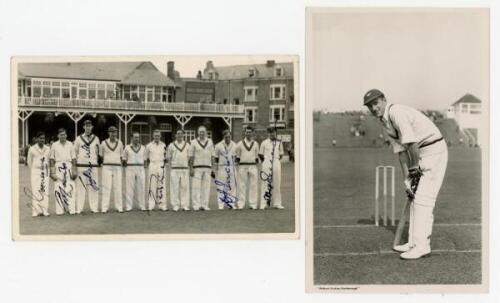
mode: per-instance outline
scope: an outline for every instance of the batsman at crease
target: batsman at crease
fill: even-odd
[[[393,250],[401,253],[400,258],[406,260],[417,259],[431,255],[431,237],[434,218],[433,213],[437,197],[445,175],[448,159],[447,146],[440,131],[429,118],[416,109],[403,105],[388,103],[383,92],[377,89],[373,89],[364,94],[364,104],[374,116],[379,119],[385,130],[394,153],[398,154],[404,179],[404,185],[409,205],[409,219],[408,242],[403,244],[394,243]]]

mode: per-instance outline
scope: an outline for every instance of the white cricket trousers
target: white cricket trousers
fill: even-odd
[[[275,207],[282,206],[281,189],[280,191],[281,181],[281,162],[277,159],[273,160],[272,166],[270,159],[264,159],[262,165],[262,169],[260,173],[261,185],[261,201],[260,208],[264,208],[267,206],[271,206]]]
[[[61,215],[67,212],[71,214],[76,214],[76,205],[75,194],[76,196],[75,182],[71,178],[71,172],[72,166],[71,162],[55,162],[55,172],[57,180],[54,182],[55,204],[56,215]]]
[[[203,208],[205,209],[209,207],[209,200],[211,181],[211,168],[194,168],[194,175],[192,178],[192,201],[193,209],[196,210]]]
[[[219,210],[225,206],[233,208],[237,207],[238,197],[238,188],[239,184],[237,183],[236,174],[236,169],[233,164],[232,166],[219,165],[217,176],[217,197],[218,204]]]
[[[120,212],[123,211],[122,194],[123,196],[122,187],[122,166],[119,164],[103,164],[102,169],[102,212],[107,212],[109,208],[110,202],[111,191],[113,191],[115,209]]]
[[[248,202],[250,207],[257,208],[258,206],[258,189],[257,185],[258,173],[257,164],[240,164],[238,169],[239,171],[239,195],[238,208],[244,208],[247,200],[247,189],[248,191]]]
[[[31,170],[31,189],[32,201],[31,205],[32,209],[32,216],[36,216],[40,214],[48,214],[49,200],[49,174],[46,166],[43,168],[39,168],[33,167]]]
[[[174,208],[180,207],[184,209],[189,208],[189,168],[171,168],[170,185],[170,189],[171,203]]]
[[[133,209],[134,201],[136,201],[139,206],[139,210],[145,210],[145,170],[143,164],[135,165],[128,164],[126,168],[126,187],[125,210],[129,211]]]
[[[148,173],[148,182],[149,186],[148,193],[148,203],[147,208],[150,210],[154,209],[156,204],[160,210],[167,210],[166,187],[166,174],[163,160],[157,162],[151,162],[149,166]]]
[[[99,187],[100,187],[98,179],[98,167],[86,166],[77,166],[78,176],[76,180],[76,212],[80,213],[83,211],[87,194],[88,194],[89,205],[92,212],[98,212],[98,199]]]
[[[434,219],[433,212],[438,194],[444,178],[447,166],[448,158],[448,153],[446,144],[444,140],[421,149],[419,164],[423,174],[418,185],[414,200],[410,209],[410,222],[408,239],[411,247],[413,246],[420,251],[430,251],[430,246],[433,223]]]

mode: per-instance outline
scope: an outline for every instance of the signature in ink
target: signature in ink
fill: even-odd
[[[215,190],[219,193],[219,200],[226,205],[231,208],[235,208],[238,201],[238,198],[230,193],[231,188],[229,183],[224,182],[216,179],[215,182],[216,185],[220,187]]]
[[[65,187],[61,186],[58,186],[58,189],[55,190],[55,198],[57,203],[63,208],[65,212],[69,212],[69,200],[72,196],[73,189],[73,185],[70,185],[70,187],[69,191],[66,191]]]
[[[267,182],[267,190],[264,192],[263,197],[266,202],[266,203],[269,207],[271,205],[273,186],[272,182],[273,183],[272,179],[273,177],[272,173],[268,174],[263,171],[261,171],[260,174],[261,179],[266,182]]]
[[[99,188],[95,179],[93,178],[92,173],[92,165],[89,161],[89,167],[82,173],[84,177],[88,180],[85,184],[81,178],[80,179],[86,188],[88,184],[91,188],[95,191],[98,191],[99,189]]]
[[[61,172],[62,172],[63,176],[62,181],[63,187],[66,187],[67,181],[69,170],[66,163],[63,162],[61,167],[58,167],[58,171]]]
[[[152,174],[150,177],[149,184],[149,188],[148,195],[154,199],[155,203],[156,204],[161,204],[161,201],[163,197],[164,183],[164,177],[165,179],[164,170],[164,166],[161,167],[163,173],[161,175],[159,174]],[[156,190],[152,189],[153,180],[156,180]]]
[[[268,174],[263,171],[261,171],[260,176],[263,181],[267,182],[267,189],[263,195],[263,197],[266,202],[267,206],[271,206],[272,197],[273,185],[272,186],[273,180],[274,156],[276,143],[276,142],[277,141],[273,140],[272,141],[272,147],[270,163],[270,173]]]
[[[89,144],[85,143],[81,146],[84,151],[85,151],[87,158],[90,158],[91,157],[90,146]]]
[[[230,193],[232,189],[231,182],[231,176],[232,168],[234,168],[233,164],[227,152],[223,154],[224,158],[224,170],[226,173],[226,182],[219,180],[215,179],[215,183],[219,188],[216,190],[219,194],[219,200],[226,205],[231,208],[235,208],[238,201],[238,198]]]
[[[28,188],[26,187],[24,187],[23,190],[26,196],[32,200],[39,202],[41,202],[43,199],[44,193],[38,191],[34,193]],[[39,197],[34,194],[40,194],[40,196]]]

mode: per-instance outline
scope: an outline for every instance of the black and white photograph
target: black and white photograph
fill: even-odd
[[[12,83],[16,85],[12,92],[13,124],[13,188],[13,236],[15,240],[34,239],[78,239],[231,238],[298,238],[296,142],[297,56],[262,56],[164,56],[142,57],[16,57],[12,59]]]
[[[380,292],[401,293],[424,292],[452,293],[459,292],[488,292],[488,286],[489,83],[489,10],[485,8],[352,8],[308,8],[306,30],[307,98],[307,157],[306,170],[310,175],[307,187],[307,196],[312,203],[307,204],[307,291],[312,292]]]

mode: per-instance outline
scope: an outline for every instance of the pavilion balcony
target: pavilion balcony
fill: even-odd
[[[209,103],[199,103],[177,102],[170,103],[154,101],[149,102],[139,101],[119,100],[79,99],[44,97],[18,97],[18,107],[31,110],[53,111],[76,110],[81,111],[114,112],[151,113],[166,114],[170,113],[203,114],[230,115],[239,116],[243,116],[244,112],[244,106],[240,105]]]

